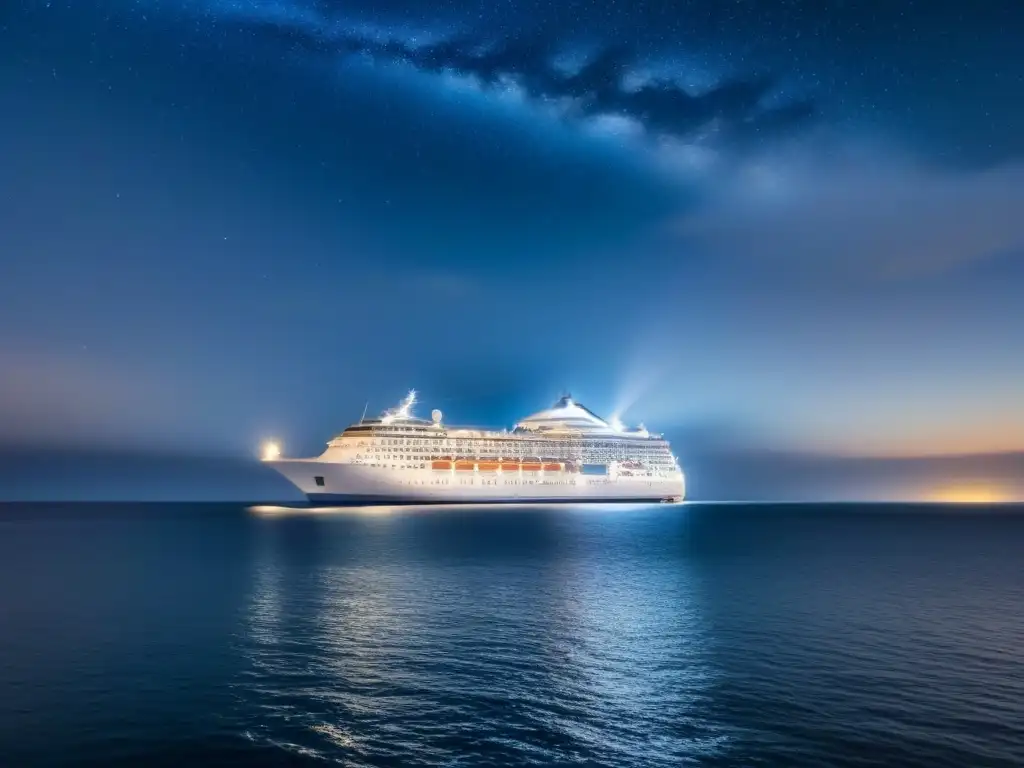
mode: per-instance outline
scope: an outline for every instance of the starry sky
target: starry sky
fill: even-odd
[[[1010,0],[942,3],[905,0],[455,1],[435,5],[392,0],[13,0],[0,7],[0,421],[5,442],[157,447],[192,452],[245,454],[271,434],[292,454],[310,454],[362,412],[393,406],[411,386],[453,421],[507,425],[568,391],[591,408],[669,433],[680,454],[729,446],[828,455],[907,456],[1024,450],[1024,45],[1024,4]]]

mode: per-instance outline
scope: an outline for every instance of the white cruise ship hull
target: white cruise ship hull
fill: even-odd
[[[678,502],[685,498],[685,484],[681,474],[676,477],[589,476],[577,473],[465,472],[425,469],[400,469],[308,459],[265,461],[290,481],[313,503],[326,505],[393,504],[536,502],[553,503],[620,502]]]

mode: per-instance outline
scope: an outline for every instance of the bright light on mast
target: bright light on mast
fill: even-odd
[[[416,402],[416,389],[411,389],[399,408],[399,415],[403,418],[407,418],[409,417],[412,405]]]
[[[395,419],[406,419],[410,417],[412,407],[416,401],[417,392],[412,388],[397,408],[389,411],[382,417],[382,422],[386,424],[390,423]]]

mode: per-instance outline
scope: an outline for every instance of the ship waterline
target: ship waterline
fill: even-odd
[[[443,423],[440,411],[433,411],[431,420],[415,418],[411,411],[416,398],[413,391],[400,406],[375,419],[363,419],[329,442],[322,455],[305,459],[283,459],[274,451],[264,460],[299,489],[311,502],[329,504],[412,503],[549,502],[681,501],[685,496],[685,478],[666,440],[642,427],[631,430],[604,420],[566,396],[549,409],[521,420],[512,431],[449,426]]]

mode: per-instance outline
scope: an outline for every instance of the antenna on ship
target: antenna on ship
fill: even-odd
[[[364,410],[360,419],[360,424],[363,424],[364,418],[365,420],[365,415],[368,408],[368,400],[364,406]]]

